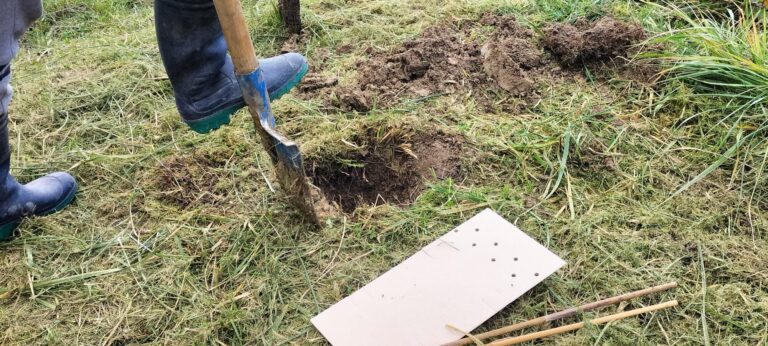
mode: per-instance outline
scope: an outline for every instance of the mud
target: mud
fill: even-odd
[[[569,66],[610,60],[617,57],[625,56],[632,45],[645,38],[645,32],[639,24],[620,21],[610,17],[604,17],[592,23],[581,20],[574,25],[561,23],[551,25],[545,28],[542,40],[542,45],[564,64]]]
[[[214,204],[224,198],[217,187],[222,176],[215,172],[215,168],[226,165],[220,158],[202,154],[195,153],[185,155],[171,156],[162,161],[155,171],[156,178],[155,182],[160,200],[175,205],[180,208],[185,209],[190,207],[208,204]]]
[[[471,97],[482,109],[489,110],[500,104],[506,111],[504,100],[512,95],[525,105],[537,101],[539,85],[553,83],[583,73],[577,69],[569,69],[583,64],[604,63],[616,57],[625,55],[630,47],[646,36],[638,24],[626,23],[606,16],[594,22],[581,21],[575,24],[554,24],[546,27],[542,38],[518,23],[513,16],[486,15],[477,22],[458,22],[429,28],[418,38],[404,42],[401,46],[387,51],[368,50],[369,59],[357,62],[357,78],[351,85],[335,86],[335,81],[325,80],[313,81],[303,90],[310,97],[321,95],[331,100],[332,105],[343,110],[365,112],[375,108],[390,108],[408,100],[413,101],[449,94]],[[490,32],[480,43],[472,39],[473,33],[484,30]]]
[[[345,213],[353,212],[358,206],[383,204],[406,205],[412,202],[424,188],[426,181],[461,177],[462,138],[438,131],[429,133],[423,132],[416,133],[408,131],[388,134],[379,139],[374,130],[368,130],[351,141],[361,148],[335,157],[334,161],[308,160],[306,165],[308,173],[312,180],[323,192],[327,200],[338,205]]]

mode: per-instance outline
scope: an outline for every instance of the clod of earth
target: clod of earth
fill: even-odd
[[[458,136],[445,133],[439,131],[430,133],[391,133],[380,139],[372,129],[351,140],[362,149],[338,155],[331,159],[320,159],[308,160],[307,165],[308,174],[315,185],[321,189],[328,200],[339,205],[344,212],[352,212],[360,205],[377,205],[386,203],[398,205],[406,205],[412,202],[423,189],[426,181],[460,177],[461,173],[462,139]]]
[[[543,71],[537,71],[536,68],[543,66],[546,62],[541,48],[537,46],[533,30],[522,27],[512,16],[502,16],[486,15],[480,21],[481,25],[494,27],[495,29],[481,49],[484,71],[499,87],[516,96],[527,96],[535,91],[536,83]]]
[[[299,90],[302,92],[307,92],[337,85],[338,83],[338,79],[333,77],[325,77],[315,74],[308,74],[299,86]]]
[[[580,21],[573,25],[565,23],[560,23],[551,25],[545,29],[545,33],[542,40],[543,46],[564,64],[569,66],[581,63],[606,60],[625,55],[631,46],[645,37],[645,33],[642,27],[636,23],[628,23],[609,17],[604,17],[592,23]]]
[[[486,73],[492,79],[503,89],[517,96],[524,96],[535,90],[535,81],[536,77],[532,70],[543,65],[543,60],[541,51],[537,48],[528,40],[516,37],[511,37],[499,41],[493,40],[483,46],[482,53],[484,61],[483,65]]]

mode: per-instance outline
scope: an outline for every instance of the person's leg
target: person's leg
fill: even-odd
[[[31,24],[42,15],[42,4],[41,0],[2,0],[0,3],[0,66],[8,65],[15,56],[18,50],[18,40],[24,34]]]
[[[74,197],[76,190],[75,180],[69,174],[60,172],[51,174],[24,185],[18,184],[10,173],[10,167],[11,151],[8,130],[8,107],[13,93],[10,85],[11,71],[10,62],[18,51],[18,40],[27,29],[31,23],[41,15],[41,2],[33,0],[0,0],[0,59],[0,240],[6,239],[25,216],[50,214],[64,208]]]
[[[234,75],[232,63],[227,53],[227,48],[212,0],[155,0],[155,22],[159,49],[167,73],[173,87],[178,109],[184,121],[194,130],[200,133],[205,133],[229,123],[231,114],[244,106],[241,92]],[[299,83],[308,70],[308,64],[302,54],[290,53],[266,59],[260,60],[260,67],[263,72],[271,99],[277,99]]]

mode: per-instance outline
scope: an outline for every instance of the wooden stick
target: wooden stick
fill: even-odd
[[[481,334],[473,335],[475,339],[482,340],[530,327],[541,325],[553,321],[574,316],[582,312],[590,311],[599,308],[655,293],[665,291],[677,287],[677,282],[671,282],[665,284],[652,287],[620,295],[568,309],[537,318],[490,331]],[[462,339],[442,345],[445,346],[455,346],[473,344],[472,340],[468,338],[462,338]]]
[[[214,3],[222,30],[237,74],[244,75],[252,73],[259,67],[254,48],[243,13],[240,0],[214,0]]]
[[[517,344],[528,341],[555,335],[583,328],[586,324],[586,321],[572,324],[542,331],[503,339],[487,344],[487,346],[505,346]],[[663,309],[678,305],[678,300],[671,300],[663,303],[623,312],[610,315],[595,319],[589,322],[592,324],[602,324],[638,315]]]

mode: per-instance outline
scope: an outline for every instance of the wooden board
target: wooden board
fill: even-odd
[[[386,345],[438,345],[459,339],[462,334],[447,327],[448,323],[464,331],[471,331],[564,265],[564,261],[494,212],[487,209],[447,233],[381,276],[312,319],[312,324],[335,346]]]

